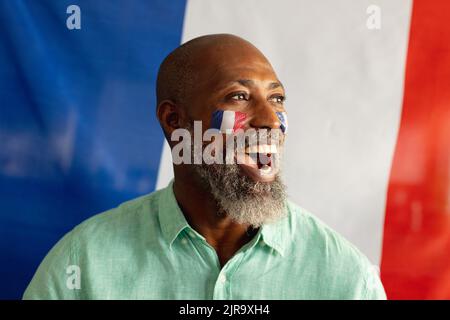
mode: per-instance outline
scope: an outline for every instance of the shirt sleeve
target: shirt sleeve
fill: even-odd
[[[375,266],[371,266],[368,271],[365,283],[365,293],[363,297],[364,300],[385,300],[387,299],[385,291],[379,276],[378,273],[377,269]]]
[[[23,295],[23,300],[34,300],[79,299],[79,294],[81,287],[81,269],[75,255],[73,236],[73,232],[69,232],[54,246],[43,260]]]

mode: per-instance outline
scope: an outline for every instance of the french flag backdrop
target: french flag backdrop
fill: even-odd
[[[211,33],[233,33],[250,40],[269,58],[286,88],[289,124],[284,173],[290,198],[316,215],[351,241],[378,267],[389,299],[421,299],[450,298],[450,2],[446,0],[284,0],[169,1],[163,0],[0,0],[0,298],[19,299],[39,263],[60,237],[86,218],[135,197],[165,186],[172,176],[170,153],[155,117],[155,79],[159,64],[166,55],[181,43],[198,36]],[[81,30],[66,28],[67,7],[74,4],[81,8]],[[369,29],[366,24],[370,4],[381,9],[381,29]]]

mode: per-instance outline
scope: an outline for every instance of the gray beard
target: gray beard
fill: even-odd
[[[219,208],[219,215],[226,215],[239,224],[243,224],[248,225],[254,228],[258,228],[264,224],[274,222],[282,218],[286,215],[286,188],[278,174],[273,182],[256,182],[247,176],[241,174],[239,165],[235,164],[202,164],[200,165],[193,165],[194,170],[200,179],[203,187],[210,192],[216,201]]]

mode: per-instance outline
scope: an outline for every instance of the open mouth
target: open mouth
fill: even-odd
[[[252,146],[245,148],[245,152],[237,155],[237,161],[243,172],[251,178],[256,181],[267,182],[273,181],[275,177],[278,172],[278,167],[277,163],[276,158],[278,154],[276,145],[271,145],[268,144],[264,145],[258,145]]]

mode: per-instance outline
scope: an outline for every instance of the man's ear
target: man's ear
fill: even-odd
[[[181,108],[176,105],[173,101],[169,100],[163,100],[158,106],[156,112],[157,117],[163,130],[166,137],[169,140],[174,130],[182,127],[183,116]]]

